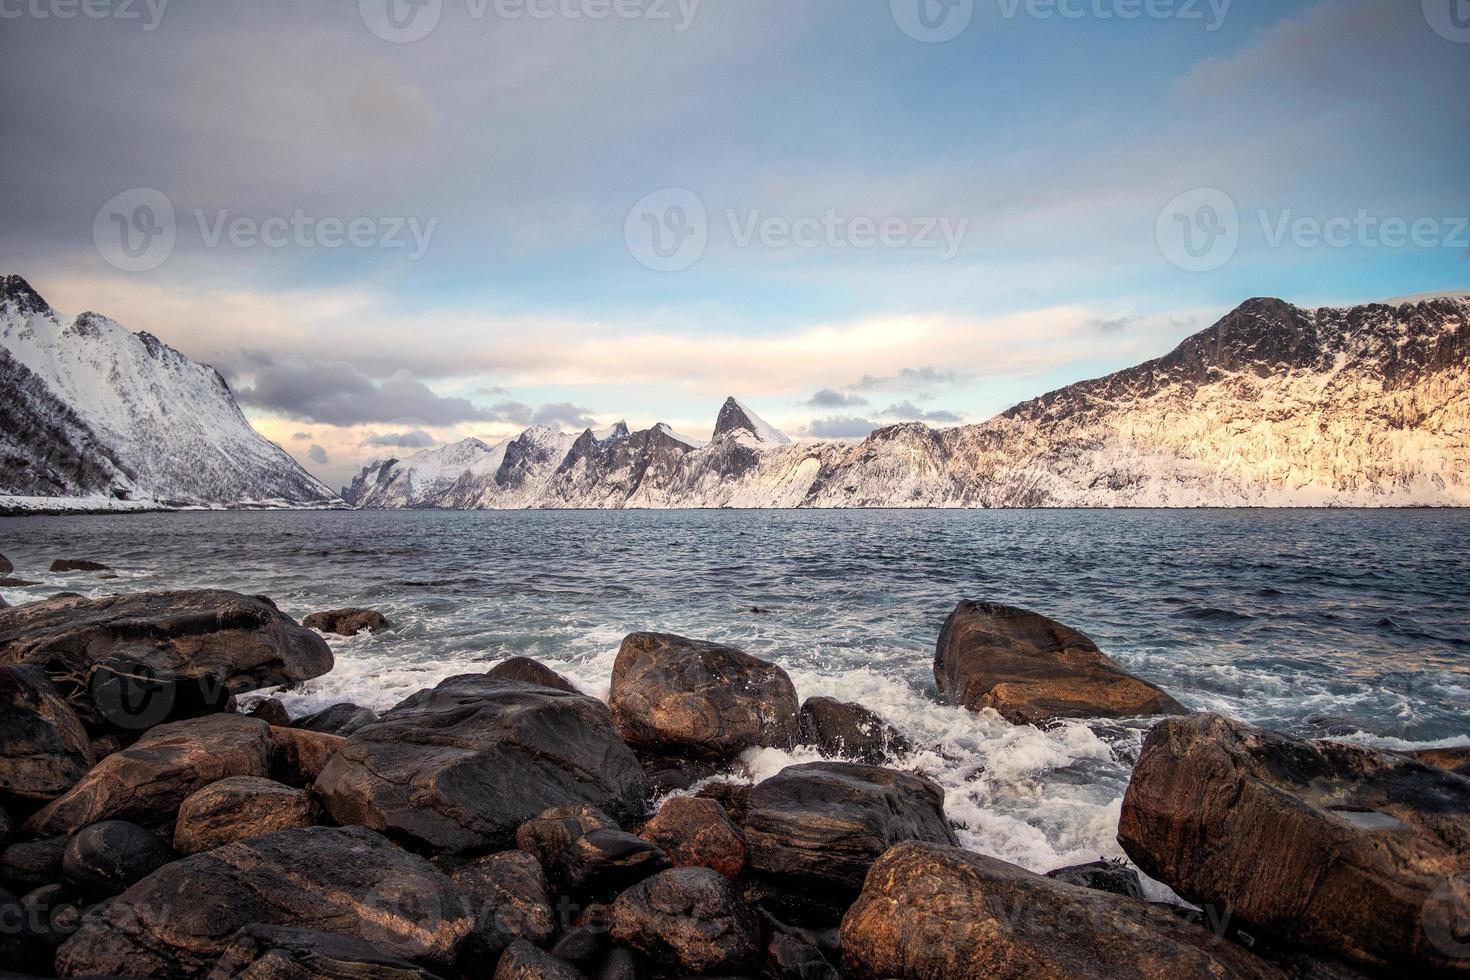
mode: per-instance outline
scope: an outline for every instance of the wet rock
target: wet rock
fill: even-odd
[[[498,664],[488,672],[488,676],[500,680],[535,684],[573,693],[580,693],[571,682],[555,671],[532,659],[524,657],[515,657]]]
[[[14,567],[11,561],[2,554],[0,554],[0,575],[9,575],[14,571]]]
[[[43,670],[37,666],[0,666],[0,796],[34,802],[45,802],[60,796],[82,779],[95,763],[95,756],[85,728]]]
[[[978,854],[934,844],[907,843],[890,850],[873,867],[862,892],[841,923],[841,940],[846,971],[860,980],[948,980],[959,977],[985,977],[1000,980],[1110,980],[1117,977],[1162,980],[1190,977],[1277,980],[1283,975],[1269,964],[1201,927],[1147,903],[1069,885]]]
[[[578,839],[594,829],[619,830],[617,820],[595,807],[583,803],[550,808],[521,824],[515,832],[515,844],[518,849],[533,855],[546,870],[560,867],[563,853]]]
[[[492,980],[586,980],[585,975],[566,961],[539,949],[524,940],[519,940],[511,944],[501,956]]]
[[[1458,771],[1470,764],[1470,747],[1448,747],[1414,750],[1397,753],[1429,766],[1450,771]]]
[[[623,738],[642,752],[726,761],[749,747],[764,746],[791,749],[799,739],[796,692],[786,672],[776,665],[757,659],[731,647],[666,634],[634,633],[624,639],[613,669],[610,702]]]
[[[714,800],[722,806],[731,820],[738,826],[742,826],[748,811],[749,799],[753,786],[746,783],[734,783],[726,781],[710,782],[695,793],[695,797]]]
[[[654,817],[642,829],[641,836],[663,848],[675,867],[708,867],[731,879],[737,878],[745,866],[746,848],[743,836],[730,820],[722,806],[713,800],[695,797],[675,797],[667,800]]]
[[[1133,869],[1114,861],[1101,860],[1097,862],[1052,870],[1046,873],[1046,877],[1079,887],[1089,888],[1140,900],[1145,898],[1138,873]]]
[[[356,733],[330,758],[315,786],[327,809],[339,823],[374,827],[441,852],[466,852],[509,847],[520,824],[552,807],[582,803],[601,808],[616,820],[630,820],[642,813],[646,790],[645,778],[632,751],[617,737],[608,708],[594,698],[533,685],[498,681],[479,674],[450,678],[433,689],[415,694],[385,714],[380,723]]]
[[[62,876],[63,860],[68,838],[63,836],[14,843],[5,848],[0,854],[0,880],[22,888],[50,884],[60,881]]]
[[[873,862],[893,845],[911,840],[953,845],[958,843],[943,811],[943,791],[933,782],[917,775],[853,763],[824,762],[789,767],[753,788],[744,825],[750,869],[792,883],[803,889],[833,894],[856,894]]]
[[[87,560],[75,559],[59,559],[53,561],[50,567],[51,573],[98,572],[103,572],[112,570],[107,565]]]
[[[365,631],[372,634],[392,629],[394,624],[378,611],[359,608],[346,608],[323,612],[311,613],[302,622],[302,626],[322,632],[351,637]]]
[[[217,780],[240,775],[267,776],[271,753],[268,725],[258,720],[228,713],[157,726],[129,748],[104,758],[72,789],[37,812],[24,824],[27,832],[41,836],[72,833],[84,826],[106,820],[126,820],[152,828],[170,828],[180,805],[191,793]]]
[[[320,636],[295,624],[267,600],[218,590],[133,594],[96,599],[58,597],[0,612],[0,664],[30,663],[42,666],[89,727],[105,727],[134,736],[162,722],[222,710],[231,696],[274,685],[299,682],[324,674],[332,668],[332,653]]]
[[[98,898],[119,894],[177,857],[167,843],[156,834],[138,825],[124,821],[104,821],[79,830],[67,843],[63,856],[63,881],[82,894]]]
[[[347,737],[368,726],[377,724],[380,719],[379,715],[370,709],[347,702],[341,702],[291,721],[288,726],[308,731]]]
[[[1127,673],[1082,633],[1028,610],[990,603],[962,602],[945,622],[937,646],[934,671],[939,693],[950,703],[978,711],[989,707],[1014,724],[1035,724],[1059,717],[1111,718],[1184,713],[1184,707],[1160,689]]]
[[[520,851],[509,851],[475,860],[453,871],[450,876],[468,899],[477,919],[466,953],[475,961],[489,962],[500,955],[514,940],[523,939],[537,946],[544,946],[556,932],[557,923],[543,869],[533,856]]]
[[[340,736],[294,728],[271,726],[270,737],[273,747],[270,778],[290,786],[300,788],[312,787],[327,761],[347,740]]]
[[[256,924],[327,930],[361,940],[393,956],[414,960],[437,970],[453,963],[474,922],[466,900],[454,883],[428,863],[367,829],[313,827],[241,841],[167,865],[84,919],[81,929],[59,951],[55,965],[61,975],[184,976],[203,974],[225,952],[239,929]]]
[[[1309,742],[1251,727],[1216,715],[1200,714],[1160,723],[1148,737],[1123,802],[1118,839],[1138,867],[1197,905],[1229,908],[1242,927],[1268,939],[1283,939],[1373,968],[1391,968],[1421,975],[1466,967],[1452,938],[1470,883],[1470,781],[1392,754],[1331,742]]]
[[[654,756],[644,753],[639,757],[648,783],[650,794],[655,798],[691,788],[698,783],[716,774],[719,770],[719,764],[705,760],[663,756]]]
[[[252,776],[242,776],[224,779],[210,784],[188,796],[179,808],[173,839],[173,847],[182,854],[194,854],[240,840],[286,830],[314,826],[321,816],[317,804],[305,790],[293,788],[268,779]]]
[[[605,958],[612,945],[606,922],[599,920],[567,929],[551,950],[553,954],[584,971],[591,972]]]
[[[841,702],[828,697],[812,697],[802,705],[799,717],[802,743],[819,749],[824,755],[873,764],[882,764],[894,756],[908,753],[913,748],[907,739],[879,715],[858,704]]]
[[[625,947],[616,947],[610,951],[595,974],[595,980],[641,980],[643,974],[636,955]]]
[[[409,960],[388,954],[359,939],[328,932],[282,926],[251,924],[238,931],[208,976],[210,980],[347,980],[436,980],[436,975]]]
[[[244,712],[247,716],[258,718],[273,726],[286,726],[290,724],[290,716],[283,702],[276,698],[267,698],[257,702]]]
[[[6,576],[8,577],[0,577],[0,587],[11,588],[24,588],[38,585],[39,583],[32,581],[15,578]]]
[[[10,608],[8,603],[4,599],[3,597],[0,597],[0,610]]]
[[[613,903],[610,924],[612,938],[662,964],[692,974],[736,973],[755,962],[761,948],[757,918],[726,879],[714,871],[703,867],[668,870],[627,890]]]
[[[841,974],[816,944],[796,935],[776,931],[767,947],[766,956],[767,975],[778,980],[840,980]]]
[[[672,866],[669,857],[658,845],[626,832],[609,829],[593,829],[575,840],[563,851],[557,864],[558,880],[575,894],[602,900],[611,898],[628,887]]]

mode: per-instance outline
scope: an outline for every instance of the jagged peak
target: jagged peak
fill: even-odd
[[[715,439],[732,432],[745,432],[760,442],[775,445],[789,444],[791,440],[783,433],[768,423],[747,406],[732,396],[726,400],[719,413],[713,435]]]
[[[21,275],[8,274],[0,278],[0,304],[14,306],[18,312],[25,314],[54,314],[53,308],[30,285]]]
[[[696,438],[679,433],[666,423],[659,422],[650,431],[661,434],[677,442],[695,449],[703,448],[707,443]]]

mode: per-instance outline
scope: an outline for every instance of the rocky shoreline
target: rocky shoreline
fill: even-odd
[[[785,670],[727,645],[648,631],[623,639],[606,704],[524,657],[417,692],[382,714],[347,703],[293,719],[272,693],[329,673],[334,663],[328,643],[260,597],[199,591],[50,599],[0,611],[0,962],[29,975],[294,978],[652,978],[698,976],[798,978],[1357,977],[1470,975],[1470,769],[1463,751],[1412,757],[1267,732],[1216,715],[1192,714],[1159,688],[1127,673],[1082,633],[1025,609],[962,601],[940,630],[934,674],[941,699],[1018,723],[1157,715],[1124,800],[1118,840],[1135,865],[1193,906],[1148,903],[1133,868],[1107,861],[1039,874],[959,848],[940,787],[924,774],[892,767],[908,740],[869,707],[816,697],[801,703]],[[741,752],[814,746],[826,761],[793,765],[752,786],[727,777]],[[394,625],[372,610],[333,610],[307,618],[320,631],[388,630]]]

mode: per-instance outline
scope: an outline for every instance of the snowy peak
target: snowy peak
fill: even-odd
[[[723,405],[718,415],[713,435],[713,439],[719,439],[723,434],[744,432],[760,443],[771,445],[786,445],[792,443],[788,437],[771,425],[734,397],[730,397]]]
[[[55,315],[53,309],[30,285],[25,279],[18,275],[11,274],[0,278],[0,311],[11,312],[22,316],[39,315]]]

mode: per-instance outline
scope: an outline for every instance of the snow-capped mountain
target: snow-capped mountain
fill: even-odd
[[[734,398],[724,403],[709,443],[675,434],[666,425],[631,433],[625,425],[572,437],[536,430],[495,448],[476,441],[370,466],[343,495],[355,506],[452,508],[867,507],[1330,506],[1470,505],[1470,300],[1457,296],[1339,309],[1302,309],[1276,299],[1253,299],[1158,360],[1043,395],[981,424],[939,430],[915,422],[881,429],[859,443],[791,441]],[[528,439],[536,452],[513,448]]]
[[[17,275],[0,278],[0,447],[6,465],[0,473],[0,497],[51,497],[56,508],[77,500],[216,506],[308,506],[338,503],[336,495],[301,468],[283,449],[259,435],[245,419],[224,379],[213,369],[194,362],[147,333],[131,333],[114,321],[90,311],[67,321]]]

